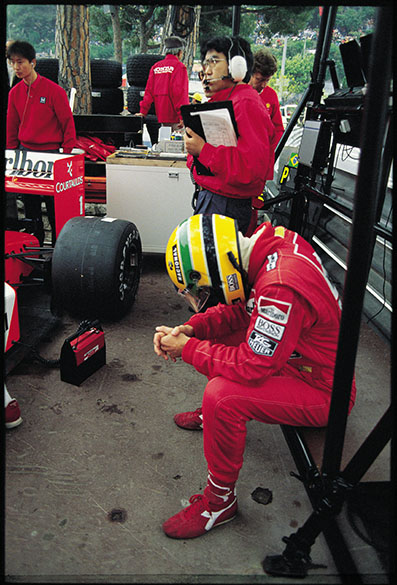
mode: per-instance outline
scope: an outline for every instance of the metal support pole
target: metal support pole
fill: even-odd
[[[321,56],[318,67],[318,73],[316,79],[315,77],[316,83],[313,99],[314,104],[319,104],[321,98],[324,85],[325,76],[329,53],[332,39],[332,35],[335,23],[336,15],[338,7],[336,6],[331,6],[328,15],[326,22],[326,27],[324,35],[324,39]]]
[[[386,123],[391,77],[391,59],[390,40],[392,36],[392,8],[382,6],[378,11],[371,58],[368,92],[365,99],[361,137],[361,153],[354,200],[353,222],[351,232],[351,240],[343,298],[343,305],[331,403],[324,451],[322,473],[333,478],[339,473],[347,418],[351,387],[353,379],[362,313],[362,309],[372,252],[372,232],[376,219],[376,208],[378,196],[378,161],[382,160],[382,149],[386,132]]]
[[[296,576],[305,577],[308,569],[313,567],[310,557],[310,550],[318,535],[329,527],[340,512],[348,492],[355,486],[352,480],[359,480],[371,465],[391,436],[390,409],[370,435],[342,474],[340,466],[361,321],[363,302],[372,252],[372,233],[375,225],[378,197],[380,163],[382,159],[382,149],[386,132],[386,116],[390,91],[391,69],[392,8],[388,6],[378,8],[370,65],[369,86],[365,100],[361,140],[361,155],[355,193],[351,242],[344,291],[343,305],[331,403],[323,458],[322,473],[324,484],[324,493],[314,511],[302,527],[294,534],[282,540],[288,545],[282,555],[266,557],[263,562],[263,569],[271,575]],[[355,582],[359,582],[359,576],[355,575]]]

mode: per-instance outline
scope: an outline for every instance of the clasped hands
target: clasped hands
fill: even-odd
[[[183,348],[189,339],[194,336],[194,331],[192,326],[188,325],[180,325],[175,327],[161,326],[156,327],[156,332],[153,339],[154,349],[155,353],[160,357],[162,357],[166,360],[170,359],[175,362],[177,357],[181,357]]]

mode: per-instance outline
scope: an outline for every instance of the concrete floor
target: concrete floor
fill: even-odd
[[[130,314],[119,323],[102,323],[105,332],[107,363],[78,387],[61,381],[59,370],[25,359],[7,378],[8,389],[21,405],[23,424],[6,432],[5,497],[5,573],[7,582],[44,583],[302,583],[301,579],[272,577],[264,573],[261,563],[266,556],[279,554],[286,548],[281,538],[295,532],[310,516],[312,509],[303,484],[289,474],[296,469],[280,427],[251,422],[248,427],[245,461],[238,484],[239,513],[236,519],[198,539],[178,541],[167,538],[161,530],[161,523],[186,504],[190,496],[203,490],[206,480],[206,467],[202,452],[202,433],[180,430],[173,422],[173,413],[194,409],[200,405],[205,379],[182,361],[168,363],[154,355],[152,344],[154,329],[159,324],[173,325],[184,321],[191,315],[177,296],[164,270],[162,257],[145,256],[143,273],[136,301]],[[358,399],[348,421],[343,460],[348,461],[388,407],[390,399],[390,348],[363,322],[357,360]],[[341,522],[364,583],[388,583],[387,574],[375,551],[352,531],[341,513]],[[321,534],[311,549],[312,560],[326,567],[310,570],[305,583],[343,583],[325,540]],[[58,328],[43,340],[39,348],[43,357],[57,359],[64,339],[75,331],[79,321],[66,316]],[[389,444],[364,476],[364,481],[385,481],[390,479]],[[266,505],[257,503],[250,494],[259,486],[272,492],[272,501]],[[321,465],[321,436],[312,436],[312,450]]]

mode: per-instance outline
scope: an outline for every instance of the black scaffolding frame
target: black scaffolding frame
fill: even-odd
[[[390,106],[393,8],[387,4],[378,7],[369,65],[368,86],[362,114],[359,169],[355,191],[348,261],[343,293],[343,305],[331,403],[321,470],[317,467],[307,446],[301,428],[284,425],[280,426],[314,511],[297,532],[283,539],[287,546],[281,555],[266,556],[262,564],[264,571],[272,576],[305,577],[310,568],[315,568],[310,556],[311,548],[318,536],[323,533],[343,583],[351,584],[363,582],[344,536],[337,523],[337,518],[348,495],[359,482],[392,437],[392,420],[393,396],[389,408],[342,471],[341,463],[348,413],[350,392],[354,374],[364,298],[376,236],[381,231],[378,224],[385,195],[392,157],[392,118]],[[311,81],[292,117],[277,147],[275,155],[278,158],[305,107],[320,104],[327,66],[333,67],[328,57],[337,10],[337,6],[324,6],[322,15]],[[303,214],[309,200],[325,200],[332,207],[334,202],[319,192],[307,181],[299,181],[299,167],[293,194],[282,194],[265,203],[265,209],[280,201],[292,199],[289,228],[299,232],[302,227]],[[233,15],[233,34],[238,34],[239,17]],[[330,73],[336,90],[339,88],[333,68]],[[390,575],[394,574],[394,558],[390,555]],[[382,237],[391,240],[390,233],[381,233]]]

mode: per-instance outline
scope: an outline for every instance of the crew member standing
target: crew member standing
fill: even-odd
[[[165,47],[166,57],[153,65],[150,70],[143,99],[140,103],[140,111],[138,115],[143,116],[147,115],[153,101],[158,122],[165,126],[171,126],[172,131],[183,127],[183,123],[180,108],[183,105],[189,104],[188,85],[188,76],[186,67],[182,62],[184,43],[183,39],[176,36],[170,36],[165,41]]]
[[[9,91],[6,130],[6,145],[8,149],[18,149],[45,152],[58,152],[61,146],[64,153],[70,153],[76,144],[76,135],[75,126],[66,91],[56,83],[40,75],[35,71],[36,61],[35,49],[30,43],[22,41],[14,41],[7,49],[7,58],[11,63],[14,69],[16,77],[21,80]],[[37,228],[34,233],[42,246],[44,239],[44,229],[41,208],[41,197],[36,195],[24,195],[26,217],[35,221]],[[55,244],[55,218],[53,197],[44,195],[49,220],[52,230],[52,244]]]
[[[241,233],[246,234],[253,216],[252,203],[262,192],[266,180],[273,177],[274,155],[274,128],[267,111],[258,95],[248,83],[252,67],[253,58],[249,43],[241,37],[216,37],[204,43],[201,48],[202,72],[201,77],[206,97],[212,102],[230,100],[233,104],[238,133],[236,146],[215,146],[207,142],[190,128],[186,128],[185,138],[185,146],[188,153],[187,166],[193,170],[193,177],[196,184],[194,214],[218,213],[236,219]]]
[[[274,147],[276,148],[284,132],[284,128],[277,93],[268,84],[271,78],[277,70],[277,61],[273,54],[267,49],[262,49],[254,54],[254,59],[251,77],[249,83],[258,93],[267,111],[274,126],[275,133],[274,140]],[[263,197],[260,197],[253,201],[253,213],[250,227],[247,233],[251,234],[257,226],[258,209],[263,208]],[[268,176],[268,180],[273,180],[273,174]]]
[[[284,127],[282,119],[278,97],[276,91],[268,85],[271,78],[277,70],[277,61],[273,54],[268,49],[262,49],[254,54],[254,60],[252,74],[249,83],[259,94],[269,114],[275,128],[275,143],[277,145],[284,131]]]

